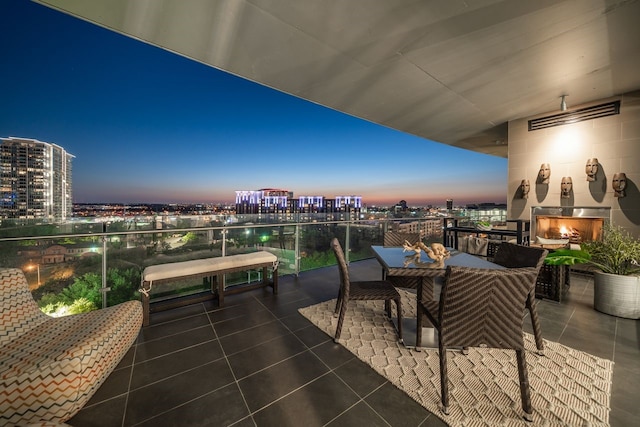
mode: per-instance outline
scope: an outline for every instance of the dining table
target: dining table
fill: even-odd
[[[376,258],[383,268],[385,276],[397,276],[419,279],[416,292],[416,319],[408,318],[403,323],[403,337],[405,346],[414,348],[419,351],[421,347],[438,347],[435,328],[423,325],[424,316],[420,298],[423,300],[436,298],[436,282],[444,277],[448,266],[457,266],[492,269],[503,269],[504,267],[489,261],[484,258],[448,248],[449,256],[440,261],[431,259],[423,250],[419,252],[402,247],[373,245],[371,248]],[[426,339],[423,342],[423,335]]]

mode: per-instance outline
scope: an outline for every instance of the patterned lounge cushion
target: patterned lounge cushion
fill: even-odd
[[[34,328],[40,324],[47,321],[50,318],[39,309],[29,290],[28,284],[22,270],[13,268],[14,269],[0,269],[0,348],[4,347],[11,340],[30,329]]]
[[[39,423],[47,421],[64,422],[77,413],[91,397],[117,365],[136,339],[142,323],[142,307],[140,301],[132,301],[88,313],[57,318],[27,312],[34,304],[27,286],[30,302],[21,292],[17,292],[4,280],[0,285],[3,324],[0,334],[3,344],[0,348],[0,425]],[[0,277],[12,283],[14,273],[0,269]],[[7,303],[7,295],[20,301],[24,304]],[[6,330],[4,319],[8,319]],[[36,304],[35,309],[41,313]]]

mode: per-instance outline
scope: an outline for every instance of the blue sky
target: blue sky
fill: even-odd
[[[73,163],[73,202],[217,203],[234,201],[235,189],[284,188],[298,195],[361,195],[367,205],[395,203],[404,198],[410,205],[443,205],[448,197],[456,204],[480,202],[506,202],[507,182],[507,160],[444,145],[376,125],[273,90],[101,28],[34,3],[22,0],[0,0],[1,41],[0,46],[0,135],[31,138],[60,145],[76,157]]]

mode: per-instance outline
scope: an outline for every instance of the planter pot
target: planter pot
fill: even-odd
[[[640,319],[640,276],[627,276],[604,273],[597,271],[594,274],[594,308],[598,311],[619,317],[633,319]]]

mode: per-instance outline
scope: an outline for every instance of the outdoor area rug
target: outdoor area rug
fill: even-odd
[[[440,386],[438,350],[423,348],[420,353],[399,344],[393,324],[384,314],[383,301],[350,301],[339,343],[427,409],[451,426],[608,426],[611,384],[614,363],[545,339],[544,355],[538,355],[532,335],[525,333],[526,354],[534,415],[534,423],[528,423],[523,420],[515,352],[508,350],[471,348],[468,355],[449,350],[448,356],[450,415],[444,415],[440,410]],[[301,314],[330,336],[334,336],[337,320],[333,315],[336,299],[299,309]],[[400,289],[403,294],[403,306],[408,308],[406,315],[415,317],[415,295]]]

